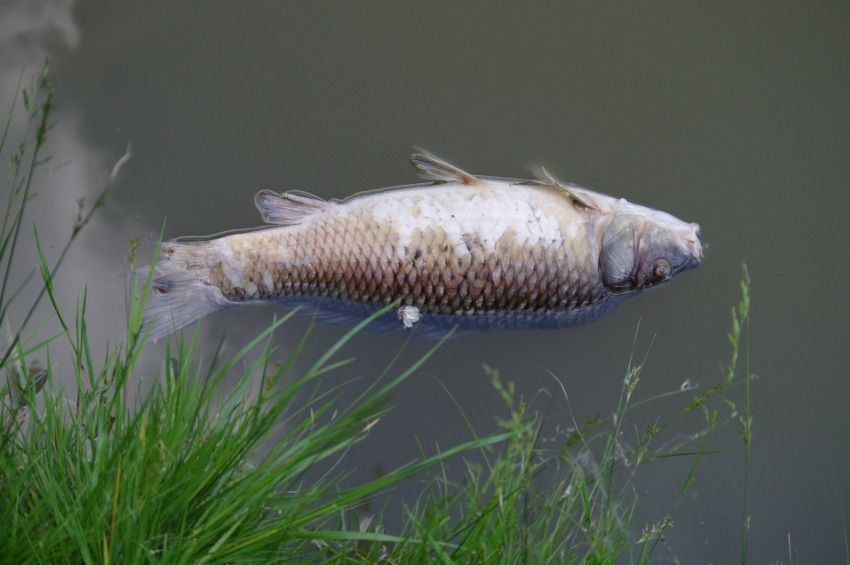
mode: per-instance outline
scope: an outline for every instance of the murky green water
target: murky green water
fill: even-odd
[[[413,144],[427,148],[472,171],[522,177],[531,163],[545,164],[560,177],[697,221],[709,246],[702,268],[627,304],[599,323],[564,331],[491,333],[453,341],[395,395],[395,409],[375,428],[369,442],[347,461],[358,478],[416,457],[416,444],[448,446],[470,436],[443,383],[479,431],[490,430],[501,405],[480,368],[482,361],[499,368],[527,398],[537,396],[542,407],[558,388],[548,370],[565,382],[576,416],[612,413],[640,319],[639,356],[654,337],[642,387],[645,395],[678,387],[686,378],[703,385],[716,381],[728,350],[725,336],[744,258],[754,276],[751,363],[761,378],[755,387],[752,504],[752,563],[788,561],[788,539],[802,562],[836,562],[844,558],[840,506],[850,474],[850,437],[846,422],[850,383],[847,377],[848,183],[850,179],[850,10],[846,3],[660,5],[529,8],[392,2],[311,6],[275,3],[118,4],[44,0],[5,2],[0,9],[0,107],[6,108],[21,67],[34,71],[46,54],[51,58],[60,109],[51,151],[68,164],[42,184],[51,202],[35,217],[55,239],[68,231],[77,197],[94,194],[129,141],[135,152],[101,218],[80,244],[60,282],[67,305],[87,283],[96,342],[104,343],[122,327],[123,273],[128,239],[142,233],[149,252],[165,218],[165,236],[208,233],[259,224],[252,197],[259,188],[308,190],[327,197],[415,180],[406,160]],[[671,552],[684,563],[725,563],[737,558],[743,454],[731,452],[708,458],[667,539]],[[640,483],[647,517],[658,519],[678,490],[685,464],[661,464]],[[213,342],[227,329],[231,345],[272,321],[274,307],[220,313],[206,322],[203,335]],[[356,374],[368,379],[386,364],[403,339],[365,335],[356,339]],[[320,328],[310,346],[315,352],[342,334],[342,328]],[[300,320],[281,335],[282,348],[307,325]],[[732,427],[724,444],[737,448]]]

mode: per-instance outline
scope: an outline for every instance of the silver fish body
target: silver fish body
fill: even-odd
[[[593,320],[626,298],[698,265],[703,255],[696,224],[685,223],[668,214],[560,182],[544,172],[542,180],[520,180],[473,176],[429,154],[414,154],[413,165],[432,182],[358,194],[341,201],[327,201],[305,193],[261,191],[255,201],[269,227],[200,241],[165,242],[156,270],[145,322],[155,339],[216,310],[258,301],[278,301],[292,305],[308,304],[327,316],[346,319],[365,316],[377,308],[398,300],[404,320],[382,320],[389,327],[420,326],[439,331],[458,325],[463,330],[568,326]]]

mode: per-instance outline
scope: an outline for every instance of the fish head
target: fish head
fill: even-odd
[[[697,267],[702,260],[703,251],[699,236],[699,224],[685,222],[667,213],[637,205],[621,200],[614,212],[614,217],[608,225],[603,235],[599,266],[604,284],[616,293],[639,291],[667,282],[680,273]]]

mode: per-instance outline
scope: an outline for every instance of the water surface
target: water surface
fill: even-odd
[[[43,181],[42,197],[50,200],[34,219],[57,241],[71,226],[76,198],[94,195],[129,141],[135,152],[101,217],[77,247],[61,280],[62,299],[72,308],[75,294],[87,284],[95,342],[103,346],[123,324],[123,274],[129,238],[142,234],[148,252],[163,225],[167,237],[258,225],[252,197],[258,189],[303,189],[328,197],[415,180],[407,160],[413,145],[425,147],[475,173],[524,177],[529,164],[544,164],[559,177],[698,221],[709,248],[701,268],[623,305],[612,315],[594,324],[562,331],[490,333],[452,341],[394,395],[394,408],[348,462],[357,479],[417,457],[417,444],[446,447],[471,437],[450,393],[479,432],[490,431],[503,408],[481,369],[482,361],[500,369],[526,398],[547,398],[559,389],[550,372],[564,383],[577,417],[613,412],[640,320],[636,352],[642,356],[652,341],[641,391],[646,395],[676,388],[687,379],[704,386],[719,379],[718,362],[728,356],[729,307],[737,300],[741,261],[747,260],[754,279],[751,363],[761,378],[755,385],[751,556],[754,563],[788,560],[788,538],[802,562],[836,562],[844,557],[839,502],[850,474],[850,436],[847,432],[847,256],[850,165],[850,10],[846,3],[776,3],[525,9],[515,6],[377,3],[316,5],[147,2],[141,5],[44,0],[6,3],[0,11],[0,100],[5,109],[22,66],[35,71],[45,55],[51,58],[60,111],[50,150],[65,166]],[[743,454],[730,452],[708,458],[666,541],[681,562],[728,562],[737,558]],[[226,330],[231,348],[268,324],[279,310],[269,307],[223,312],[205,322],[202,335],[212,343]],[[678,490],[685,463],[664,463],[640,482],[644,512],[659,518]],[[359,361],[351,372],[368,383],[403,343],[403,337],[362,335],[352,345]],[[344,327],[318,329],[307,356],[342,336]],[[307,325],[302,319],[278,336],[283,350]],[[721,445],[738,446],[733,428]],[[643,414],[633,424],[643,426],[654,414]],[[411,356],[425,348],[413,343]]]

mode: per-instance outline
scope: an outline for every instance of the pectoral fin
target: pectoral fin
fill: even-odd
[[[263,221],[270,224],[287,225],[293,225],[300,224],[308,218],[334,204],[309,193],[297,191],[289,191],[281,194],[268,190],[262,190],[255,195],[255,204],[262,216]]]
[[[411,157],[411,162],[415,170],[422,176],[427,179],[437,182],[458,182],[469,185],[478,184],[481,182],[477,177],[449,163],[430,153],[423,151],[415,152]]]
[[[589,198],[580,192],[573,186],[567,183],[562,182],[556,178],[544,167],[540,167],[536,171],[536,175],[540,181],[544,184],[560,190],[568,194],[573,201],[586,208],[593,209],[598,209],[598,206]]]

